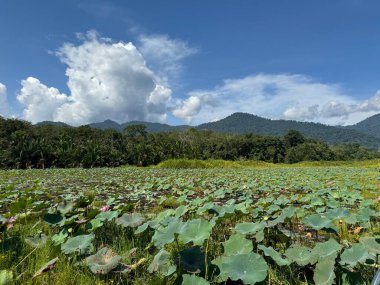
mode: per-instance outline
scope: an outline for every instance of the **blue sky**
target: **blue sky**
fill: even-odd
[[[43,120],[58,120],[77,125],[110,118],[120,122],[136,119],[176,124],[187,123],[195,124],[222,118],[234,112],[243,111],[266,117],[321,122],[329,124],[350,124],[380,112],[380,66],[379,62],[380,42],[379,2],[354,0],[321,1],[246,1],[202,0],[180,1],[169,0],[161,1],[50,1],[0,0],[0,115],[15,116],[35,122]]]

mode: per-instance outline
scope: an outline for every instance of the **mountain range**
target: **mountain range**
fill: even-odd
[[[346,126],[330,126],[318,123],[291,121],[293,120],[273,120],[246,113],[235,113],[227,117],[218,121],[206,123],[196,126],[181,125],[179,126],[173,126],[166,124],[137,121],[133,121],[120,124],[111,120],[106,120],[103,122],[89,124],[90,127],[101,129],[114,129],[121,132],[129,125],[144,124],[148,132],[158,132],[181,131],[191,128],[195,128],[201,130],[209,130],[217,132],[236,134],[240,134],[251,133],[260,135],[283,136],[291,129],[299,131],[306,137],[321,140],[331,144],[357,143],[372,149],[380,147],[380,114],[375,115],[364,120],[354,125]],[[65,123],[45,121],[37,124],[48,125],[54,125],[69,126]]]

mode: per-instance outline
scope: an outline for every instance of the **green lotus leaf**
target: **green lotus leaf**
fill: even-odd
[[[322,261],[328,259],[335,260],[339,251],[342,249],[342,245],[339,244],[335,239],[331,238],[327,241],[322,243],[317,243],[313,249],[313,253],[317,256],[318,256],[318,260]]]
[[[337,208],[328,210],[327,215],[328,218],[332,220],[336,220],[344,218],[349,216],[350,215],[350,211],[348,209],[340,207],[341,208]]]
[[[95,274],[107,274],[117,267],[122,258],[118,255],[111,249],[106,247],[102,248],[98,252],[93,255],[89,256],[85,259],[85,263],[89,266],[90,270]]]
[[[74,206],[74,203],[70,202],[69,202],[65,200],[63,203],[58,205],[57,207],[57,211],[64,215],[65,215],[73,210]]]
[[[182,205],[180,206],[175,209],[175,214],[174,212],[175,217],[179,218],[179,217],[183,216],[186,212],[188,212],[189,209],[188,206]]]
[[[94,240],[95,236],[94,234],[90,234],[88,235],[81,235],[74,237],[69,238],[65,243],[61,245],[61,249],[63,253],[68,254],[75,253],[84,254],[92,251],[93,249],[92,241]]]
[[[101,219],[97,218],[93,219],[89,222],[86,225],[86,229],[87,229],[92,232],[93,231],[103,226],[103,221]]]
[[[330,285],[335,284],[335,275],[334,271],[335,267],[335,260],[331,260],[327,259],[329,260],[320,260],[316,265],[316,267],[314,271],[314,275],[313,277],[315,284],[322,285]]]
[[[33,236],[30,236],[25,238],[25,242],[29,245],[33,247],[38,247],[46,243],[47,239],[47,235],[44,234],[44,233],[40,233]]]
[[[267,275],[268,267],[263,257],[253,252],[245,254],[235,255],[228,256],[223,258],[222,261],[221,267],[218,266],[220,270],[222,275],[228,276],[231,280],[236,281],[241,280],[245,284],[254,284],[262,281],[266,279]]]
[[[317,259],[317,256],[308,248],[303,246],[297,245],[293,245],[287,249],[285,253],[286,257],[293,263],[294,262],[301,266],[304,266],[308,264],[312,264],[316,263]]]
[[[170,275],[176,271],[176,267],[171,261],[171,257],[170,253],[163,249],[161,249],[155,256],[152,262],[149,266],[148,269],[149,273],[158,272],[159,272],[165,276],[169,276]]]
[[[265,237],[264,230],[262,230],[258,232],[254,235],[256,242],[258,242],[258,243],[263,241]]]
[[[263,251],[265,256],[269,256],[270,257],[280,266],[286,266],[290,264],[290,262],[286,259],[282,257],[282,255],[271,247],[266,247],[262,245],[258,245],[258,249],[262,250]]]
[[[213,226],[209,221],[202,219],[195,219],[186,222],[180,234],[179,233],[179,238],[182,242],[186,244],[186,243],[193,242],[194,245],[203,245],[204,240],[208,239],[211,233]]]
[[[59,245],[65,242],[65,241],[68,236],[68,234],[67,230],[63,229],[65,230],[60,231],[59,233],[52,236],[52,238],[51,238],[54,245]]]
[[[151,220],[151,221],[146,222],[138,227],[134,233],[137,234],[139,234],[143,232],[147,229],[150,228],[155,229],[159,227],[159,223],[155,220]]]
[[[61,213],[46,213],[43,218],[45,222],[49,224],[50,225],[57,225],[63,222],[64,222],[65,218],[64,217]]]
[[[360,239],[360,243],[361,243],[368,249],[369,253],[370,253],[374,255],[380,254],[380,238],[372,237],[361,237]]]
[[[2,285],[11,284],[13,281],[13,272],[8,270],[0,270],[0,285]]]
[[[199,273],[204,272],[206,264],[205,255],[201,250],[199,246],[195,246],[193,247],[187,248],[179,252],[175,259],[177,266],[181,267],[182,268],[186,271],[190,273]]]
[[[265,228],[264,224],[260,223],[245,222],[243,223],[236,224],[235,228],[236,232],[244,235],[249,234],[255,234]]]
[[[119,211],[106,211],[98,214],[95,218],[103,222],[104,221],[110,221],[117,218],[119,214]]]
[[[168,244],[174,241],[175,236],[173,235],[178,234],[182,231],[184,224],[184,223],[178,220],[174,220],[169,224],[165,227],[160,227],[156,229],[154,234],[152,238],[152,241],[156,247],[161,248],[167,244]]]
[[[368,249],[364,244],[354,243],[351,248],[345,249],[343,253],[340,256],[341,260],[340,263],[345,266],[346,266],[350,268],[356,267],[357,263],[365,263],[365,261],[371,257],[369,254]]]
[[[121,217],[116,219],[116,224],[120,225],[124,227],[137,227],[143,223],[145,219],[144,218],[141,214],[137,213],[126,213],[121,216]]]
[[[326,217],[322,216],[318,214],[311,214],[313,215],[306,216],[303,220],[303,224],[314,229],[315,230],[320,230],[323,228],[329,228],[333,226],[332,221]]]
[[[253,251],[253,246],[252,241],[246,239],[244,235],[236,234],[230,236],[228,240],[223,243],[224,251],[224,255],[229,256],[229,255],[240,254],[245,254]]]
[[[210,283],[203,278],[201,277],[195,276],[197,275],[191,275],[186,274],[182,275],[183,280],[181,284],[184,285],[210,285]]]
[[[39,276],[48,271],[52,270],[55,266],[59,258],[57,257],[49,261],[45,264],[34,274],[33,278],[35,278]]]

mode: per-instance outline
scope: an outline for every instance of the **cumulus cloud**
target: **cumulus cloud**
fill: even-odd
[[[7,89],[5,85],[0,82],[0,116],[5,116],[8,112],[7,95]]]
[[[66,74],[68,78],[67,85],[71,93],[67,95],[54,88],[48,87],[35,78],[30,77],[22,81],[22,88],[17,97],[18,101],[25,106],[24,115],[25,119],[35,122],[46,120],[62,121],[75,125],[83,124],[110,119],[120,122],[135,120],[157,121],[161,122],[165,121],[167,113],[167,105],[171,98],[171,89],[162,84],[160,78],[147,66],[144,58],[134,44],[122,42],[114,42],[110,39],[101,37],[93,30],[84,35],[79,35],[83,42],[78,45],[66,43],[55,53],[63,63],[67,65]]]
[[[188,43],[178,39],[173,39],[166,35],[140,35],[138,47],[151,68],[157,73],[164,82],[168,83],[178,78],[182,72],[184,59],[196,53],[197,49],[188,45]]]
[[[350,96],[346,95],[343,89],[338,85],[322,83],[304,75],[284,74],[257,74],[243,78],[225,80],[222,85],[210,90],[199,90],[190,94],[173,112],[176,117],[197,123],[219,119],[229,115],[234,112],[246,112],[274,119],[287,119],[303,121],[311,121],[329,124],[348,124],[356,122],[380,111],[380,92],[368,100],[361,102]]]

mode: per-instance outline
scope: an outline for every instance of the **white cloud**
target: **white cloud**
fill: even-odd
[[[35,122],[46,120],[62,121],[75,125],[83,124],[110,119],[120,122],[124,122],[132,120],[165,121],[168,103],[171,97],[171,90],[163,85],[159,77],[148,68],[142,55],[132,43],[114,42],[110,39],[102,38],[93,30],[84,35],[79,35],[83,41],[79,46],[67,43],[60,48],[56,54],[63,63],[67,65],[66,74],[68,78],[69,95],[62,94],[56,88],[50,88],[39,82],[39,80],[31,77],[22,81],[22,88],[17,97],[18,101],[25,106],[24,115],[25,119]]]
[[[182,63],[184,59],[196,53],[197,49],[189,46],[186,42],[178,39],[172,39],[166,35],[141,35],[139,38],[139,43],[138,48],[148,63],[148,66],[152,68],[160,77],[164,82],[168,83],[178,78],[183,70],[183,66]]]
[[[0,116],[5,116],[8,112],[7,95],[7,89],[5,85],[0,82]]]
[[[345,94],[343,89],[338,85],[322,83],[303,75],[281,74],[258,74],[239,79],[229,79],[224,81],[222,85],[210,90],[200,90],[190,93],[188,99],[183,100],[173,112],[176,117],[191,121],[195,124],[222,118],[236,112],[246,112],[274,119],[287,119],[303,121],[311,121],[329,124],[348,124],[357,122],[380,111],[380,92],[368,100],[361,102],[352,97]]]

